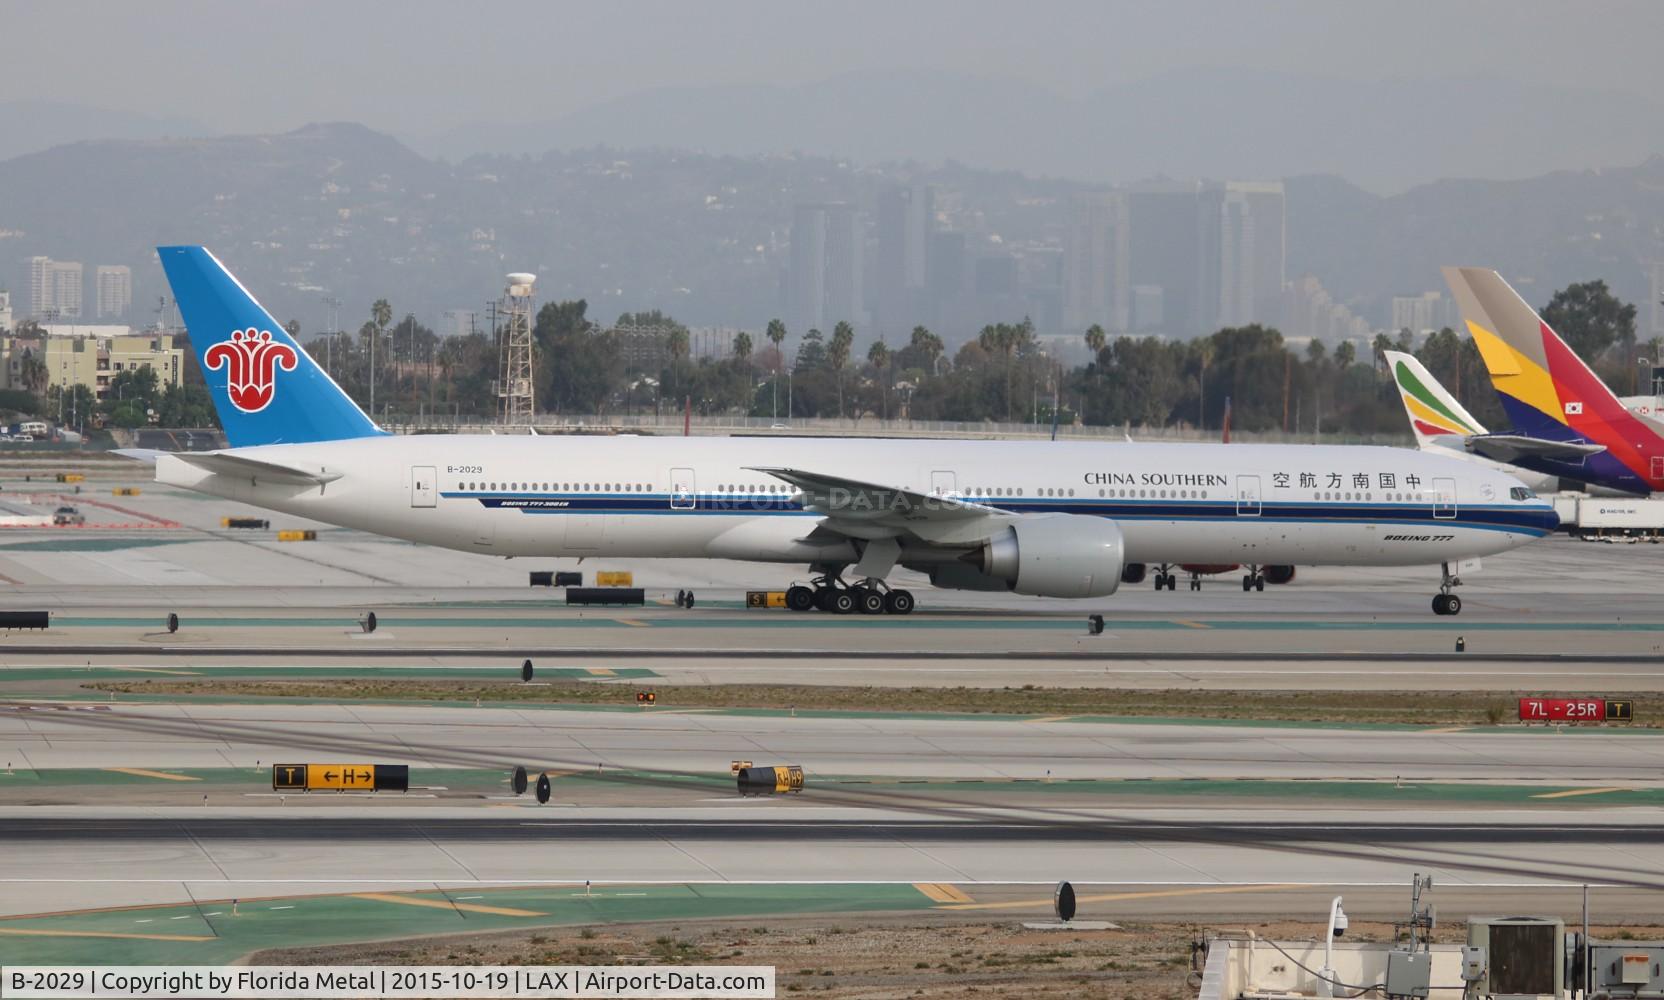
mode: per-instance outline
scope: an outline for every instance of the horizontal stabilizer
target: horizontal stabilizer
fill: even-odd
[[[1604,446],[1585,442],[1556,441],[1524,435],[1500,434],[1474,435],[1465,438],[1464,445],[1467,451],[1502,463],[1512,463],[1521,458],[1535,458],[1576,463],[1587,457],[1607,450]]]
[[[342,477],[340,472],[314,471],[223,452],[203,452],[199,453],[174,453],[170,457],[212,474],[271,483],[321,486]]]

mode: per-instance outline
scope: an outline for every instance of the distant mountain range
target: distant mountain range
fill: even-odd
[[[798,202],[840,199],[872,209],[880,189],[907,179],[938,185],[937,207],[950,225],[970,235],[972,252],[1059,245],[1071,218],[1069,197],[1089,185],[966,166],[873,163],[816,155],[725,155],[672,148],[594,148],[537,155],[472,156],[454,163],[422,156],[394,138],[356,124],[314,124],[280,135],[85,141],[0,161],[0,285],[22,290],[28,256],[133,265],[138,319],[165,289],[152,248],[160,242],[203,242],[216,250],[283,319],[298,318],[309,331],[324,328],[326,295],[342,298],[342,326],[355,329],[378,296],[432,324],[444,309],[482,309],[509,270],[537,271],[541,300],[586,296],[595,315],[608,321],[624,310],[661,308],[688,323],[759,325],[780,312],[793,210]],[[1664,258],[1664,157],[1630,167],[1556,172],[1517,181],[1437,181],[1385,198],[1331,175],[1295,175],[1287,180],[1289,276],[1313,272],[1337,299],[1384,324],[1390,297],[1442,288],[1437,268],[1453,262],[1496,265],[1535,303],[1569,282],[1600,277],[1630,302],[1649,303],[1649,262]],[[942,330],[952,340],[975,331]]]
[[[661,146],[740,156],[797,150],[869,163],[898,160],[963,163],[1094,182],[1123,182],[1151,176],[1269,178],[1316,173],[1341,175],[1371,191],[1394,192],[1441,177],[1521,178],[1594,164],[1637,162],[1653,152],[1664,121],[1664,104],[1625,95],[1478,79],[1351,81],[1297,74],[1222,68],[1171,73],[1073,99],[1021,82],[920,73],[849,75],[807,85],[654,89],[544,121],[470,125],[409,139],[421,151],[455,160],[479,153],[529,153],[603,145],[627,148]]]
[[[58,145],[90,139],[184,137],[212,135],[216,131],[200,122],[183,116],[162,116],[95,108],[75,104],[35,100],[0,101],[0,160],[44,150]]]

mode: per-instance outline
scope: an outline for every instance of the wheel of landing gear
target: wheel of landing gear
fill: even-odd
[[[883,596],[884,607],[886,612],[891,614],[902,615],[911,613],[915,606],[913,597],[909,591],[903,590],[892,590]]]
[[[1454,616],[1460,614],[1462,603],[1460,598],[1454,594],[1446,595],[1446,614]]]
[[[1201,591],[1201,582],[1199,578],[1190,580],[1189,590],[1194,591]]]
[[[1164,587],[1166,583],[1166,579],[1167,575],[1163,573],[1159,573],[1154,576],[1154,590],[1161,591]]]
[[[678,607],[683,607],[686,600],[686,590],[678,590],[678,591],[675,597],[675,605]]]
[[[1175,574],[1168,574],[1166,578],[1166,583],[1168,591],[1175,591],[1176,589],[1177,578]]]
[[[1242,580],[1242,591],[1247,592],[1251,590],[1253,583],[1253,579],[1251,576],[1245,575]]]
[[[884,595],[875,589],[864,587],[854,589],[856,610],[862,614],[872,615],[881,614],[886,610]]]
[[[1254,583],[1256,591],[1263,592],[1265,588],[1266,582],[1265,578],[1262,574],[1261,576],[1256,576]]]
[[[829,601],[835,589],[828,587],[816,587],[813,592],[813,605],[815,609],[822,611],[830,611]]]
[[[830,590],[827,600],[827,610],[840,615],[853,613],[856,607],[855,599],[852,593],[846,589]]]
[[[787,590],[785,599],[788,609],[799,612],[805,612],[815,609],[815,593],[811,588],[800,585],[794,585]]]

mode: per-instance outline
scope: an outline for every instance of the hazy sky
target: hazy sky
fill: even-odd
[[[36,98],[194,118],[225,132],[285,130],[311,120],[353,120],[406,135],[423,135],[468,122],[550,119],[613,97],[652,87],[811,82],[858,70],[919,70],[1022,79],[1068,96],[1195,65],[1288,70],[1354,79],[1480,77],[1622,91],[1651,99],[1664,89],[1664,3],[1412,0],[1378,3],[1320,0],[1119,3],[982,0],[808,4],[778,0],[735,2],[468,3],[444,0],[386,3],[0,0],[0,34],[8,40],[0,64],[0,100]]]

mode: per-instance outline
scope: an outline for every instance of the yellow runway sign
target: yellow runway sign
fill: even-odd
[[[406,791],[408,787],[408,765],[346,764],[311,764],[275,764],[272,769],[272,786],[274,791]]]

